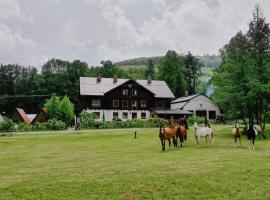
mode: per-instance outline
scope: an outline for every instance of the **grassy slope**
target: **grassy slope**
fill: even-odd
[[[216,142],[206,148],[203,139],[201,149],[195,148],[195,141],[190,131],[188,141],[182,149],[172,149],[161,153],[161,146],[158,137],[158,130],[150,129],[139,131],[137,140],[133,139],[133,133],[129,131],[118,131],[108,132],[73,134],[19,135],[12,137],[0,137],[0,199],[149,199],[265,199],[270,198],[269,192],[270,188],[269,180],[270,176],[270,142],[266,140],[257,140],[255,145],[256,151],[247,150],[247,139],[243,137],[243,147],[234,149],[230,132],[230,128],[215,127]]]

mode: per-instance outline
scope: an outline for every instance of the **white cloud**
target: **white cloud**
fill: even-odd
[[[252,16],[252,11],[255,5],[254,0],[137,0],[82,0],[78,1],[70,0],[53,0],[43,1],[29,0],[25,1],[15,0],[0,0],[0,62],[4,61],[10,63],[17,62],[41,66],[47,58],[58,57],[62,59],[82,59],[90,64],[98,64],[101,59],[108,59],[119,60],[134,57],[143,56],[164,55],[167,50],[172,49],[184,54],[189,50],[196,54],[216,53],[239,30],[247,31],[248,23]],[[262,5],[266,17],[270,22],[270,0],[258,0]]]

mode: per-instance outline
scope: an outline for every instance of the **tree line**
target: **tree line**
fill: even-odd
[[[264,16],[260,5],[257,4],[253,12],[253,18],[250,20],[248,32],[244,33],[240,31],[220,50],[221,58],[222,58],[221,65],[216,71],[211,81],[215,90],[213,98],[218,105],[220,105],[223,110],[228,117],[236,119],[248,119],[250,124],[256,123],[261,125],[264,127],[266,119],[269,114],[270,92],[270,29],[265,17]]]
[[[200,73],[200,67],[203,65],[190,53],[184,57],[180,56],[174,51],[168,51],[159,65],[156,65],[152,59],[147,59],[147,68],[140,68],[118,67],[110,60],[101,61],[101,65],[96,67],[92,66],[89,67],[87,63],[79,60],[75,60],[71,62],[59,59],[50,59],[42,66],[41,73],[38,73],[37,67],[27,66],[27,67],[17,64],[0,65],[0,111],[9,115],[15,107],[20,107],[25,109],[27,113],[37,113],[47,99],[54,95],[63,96],[61,97],[68,96],[74,106],[76,114],[81,111],[81,106],[79,96],[79,78],[84,76],[93,77],[100,75],[103,77],[111,78],[115,75],[119,78],[126,78],[145,79],[150,78],[154,79],[165,80],[176,97],[183,95],[185,90],[189,90],[190,94],[194,93],[197,82],[196,81]]]

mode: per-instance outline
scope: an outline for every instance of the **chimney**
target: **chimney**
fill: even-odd
[[[185,97],[189,96],[188,95],[188,91],[186,89],[185,93]]]
[[[101,81],[101,77],[102,76],[98,75],[96,81],[98,83],[102,82]]]
[[[113,78],[113,83],[117,83],[118,79],[116,75],[114,75]]]
[[[147,83],[147,84],[151,84],[152,80],[151,76],[148,76]]]

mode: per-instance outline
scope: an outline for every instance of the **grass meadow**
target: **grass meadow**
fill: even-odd
[[[241,148],[233,148],[233,143],[230,126],[214,126],[215,142],[205,147],[205,140],[201,138],[201,147],[196,149],[193,128],[189,130],[188,140],[183,147],[176,150],[172,147],[164,152],[161,151],[161,146],[158,136],[158,129],[138,129],[137,139],[134,139],[134,130],[119,130],[87,131],[80,133],[60,133],[16,135],[11,137],[0,137],[0,199],[82,199],[270,199],[270,141],[257,138],[255,142],[255,151],[248,150],[248,140],[243,136]]]

